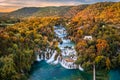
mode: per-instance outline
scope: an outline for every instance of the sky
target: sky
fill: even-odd
[[[0,12],[10,12],[23,7],[38,7],[53,6],[63,6],[76,5],[85,4],[89,4],[98,2],[111,1],[117,2],[120,1],[120,0],[0,0]]]

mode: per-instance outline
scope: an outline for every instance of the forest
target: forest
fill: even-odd
[[[55,45],[54,39],[54,30],[53,26],[62,24],[66,28],[68,33],[68,37],[76,44],[75,48],[77,52],[77,59],[75,63],[76,64],[80,64],[85,70],[86,71],[91,71],[95,65],[96,70],[103,70],[108,71],[112,69],[120,68],[120,2],[101,2],[99,3],[82,5],[74,6],[49,7],[39,8],[24,8],[14,11],[10,13],[5,13],[5,15],[2,14],[0,17],[0,79],[3,80],[26,80],[28,79],[30,70],[35,60],[35,52],[38,47],[42,50],[46,50],[44,49],[49,46],[50,47],[55,49],[59,49],[55,46],[57,43]],[[84,39],[86,35],[87,36],[93,37],[90,39]],[[12,25],[7,25],[8,24],[14,24]],[[51,45],[51,43],[54,43],[54,44]],[[6,24],[6,25],[2,25],[2,24]]]
[[[19,23],[17,23],[13,26],[9,26],[4,28],[1,28],[0,33],[0,67],[0,76],[1,80],[25,80],[28,73],[30,71],[31,65],[35,60],[35,55],[34,53],[35,49],[39,47],[40,48],[43,50],[47,47],[45,46],[49,46],[53,39],[54,35],[53,31],[53,27],[52,26],[60,22],[60,18],[55,17],[57,18],[48,17],[48,18],[31,18],[23,21]],[[53,46],[52,44],[51,47]]]

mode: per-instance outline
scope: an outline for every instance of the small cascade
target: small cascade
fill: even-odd
[[[60,56],[58,56],[56,60],[56,61],[53,62],[53,64],[58,64],[59,62],[59,60]]]
[[[41,61],[40,56],[39,58],[39,54],[37,54],[36,57],[36,61]]]
[[[66,62],[65,60],[61,60],[63,61],[59,63],[65,68],[68,69],[77,69],[77,65],[72,62]]]
[[[84,70],[79,64],[79,70],[84,71]]]
[[[52,55],[53,54],[48,53],[48,57],[49,59]]]
[[[48,61],[47,59],[47,63],[50,63],[54,61],[55,56],[57,53],[55,50],[52,56]]]
[[[47,60],[47,53],[45,51],[44,56],[45,54],[44,58],[45,56],[44,60]]]

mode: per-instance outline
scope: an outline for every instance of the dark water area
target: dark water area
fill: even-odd
[[[35,62],[31,70],[30,76],[29,80],[92,80],[92,75],[88,74],[77,69],[71,69],[71,70],[63,68],[60,64],[55,65],[46,63],[45,61],[40,61],[42,62]]]

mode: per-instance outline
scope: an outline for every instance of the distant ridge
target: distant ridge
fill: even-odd
[[[116,6],[113,4],[118,4],[117,6],[120,7],[119,5],[120,5],[120,2],[97,2],[99,3],[91,4],[86,4],[75,6],[67,6],[53,7],[55,6],[47,7],[25,7],[9,13],[0,13],[0,16],[3,16],[5,14],[10,17],[18,18],[31,17],[31,16],[34,17],[40,17],[55,16],[69,18],[74,18],[72,19],[79,18],[77,19],[85,17],[87,18],[91,16],[91,15],[95,15],[97,17],[99,15],[100,17],[100,14],[105,15],[104,11],[105,12],[107,11],[107,7],[109,7],[112,9],[113,7],[110,6],[114,6],[112,5]],[[120,11],[115,11],[118,12]],[[97,12],[98,14],[96,14]]]
[[[32,16],[32,14],[38,11],[39,11],[40,8],[34,7],[26,7],[19,9],[8,14],[8,16],[16,17],[20,18],[18,17],[25,17]]]

